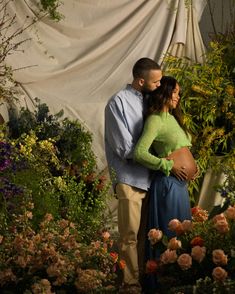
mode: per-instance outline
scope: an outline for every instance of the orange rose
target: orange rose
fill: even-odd
[[[204,244],[204,240],[199,236],[197,236],[193,238],[190,243],[192,247],[197,246],[203,246]]]
[[[122,270],[125,268],[126,264],[124,260],[122,258],[119,262],[119,268]]]
[[[193,221],[194,220],[198,222],[203,222],[207,220],[208,218],[208,212],[205,210],[204,210],[198,206],[194,207],[191,209]]]
[[[110,252],[110,255],[114,263],[116,263],[118,259],[118,254],[115,252]]]

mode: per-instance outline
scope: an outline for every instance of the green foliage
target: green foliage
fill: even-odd
[[[96,158],[92,150],[92,135],[87,131],[84,128],[78,121],[72,121],[66,118],[62,120],[63,112],[62,110],[54,115],[51,114],[48,107],[45,103],[40,103],[40,101],[37,97],[35,100],[35,110],[33,111],[23,107],[20,109],[19,114],[13,107],[9,114],[9,119],[8,123],[9,131],[9,137],[13,139],[19,138],[23,134],[30,134],[32,129],[39,140],[44,140],[51,139],[55,141],[56,148],[58,149],[58,157],[64,165],[72,172],[77,175],[80,173],[90,174],[96,167]]]
[[[110,182],[106,182],[105,178],[96,171],[96,158],[92,150],[92,135],[84,129],[78,121],[72,121],[68,119],[61,119],[62,113],[51,115],[46,104],[42,104],[37,100],[36,108],[33,113],[27,109],[23,108],[18,113],[14,111],[11,112],[10,119],[7,124],[8,128],[8,132],[4,131],[2,139],[5,143],[2,146],[4,152],[2,152],[2,175],[7,178],[9,182],[17,187],[23,187],[22,200],[27,195],[31,195],[34,206],[33,212],[34,216],[33,224],[36,228],[46,213],[51,213],[55,219],[65,218],[76,223],[85,242],[97,234],[101,227],[105,227],[105,218],[104,216],[107,200],[109,196]],[[2,209],[2,214],[5,218],[6,222],[10,220],[10,212],[7,202]],[[21,163],[21,168],[16,169],[13,173],[13,167],[8,158],[11,158],[12,163]],[[2,187],[3,198],[6,188]],[[13,202],[11,197],[8,202]]]
[[[199,188],[202,178],[206,171],[211,165],[211,160],[214,156],[223,155],[232,156],[235,140],[235,130],[234,126],[235,122],[235,90],[231,74],[231,69],[235,64],[228,66],[224,61],[228,46],[218,42],[211,42],[210,48],[206,54],[204,64],[190,63],[186,58],[177,58],[169,55],[165,57],[164,63],[166,68],[166,73],[175,77],[179,82],[182,89],[181,102],[184,114],[184,122],[188,127],[192,134],[193,140],[193,144],[192,151],[199,165],[201,172],[201,177],[194,182],[191,182],[189,188],[192,201]]]
[[[50,18],[56,21],[60,21],[63,17],[63,15],[57,11],[58,8],[63,2],[59,0],[40,0],[40,3],[42,7],[42,10],[48,13]]]

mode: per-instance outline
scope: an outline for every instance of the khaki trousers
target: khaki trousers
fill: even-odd
[[[146,225],[145,221],[147,214],[142,211],[144,221],[142,225],[141,220],[141,213],[142,207],[147,207],[147,205],[142,205],[143,199],[145,199],[147,192],[143,190],[124,184],[117,184],[116,189],[116,193],[118,200],[118,219],[119,241],[119,252],[120,258],[125,259],[126,265],[123,271],[123,282],[127,284],[139,284],[139,272],[143,271],[143,259],[145,254],[144,250],[145,234],[145,229]],[[142,234],[139,230],[141,226],[143,231]],[[140,241],[138,245],[138,237]],[[143,255],[141,260],[140,255]],[[138,251],[140,252],[138,257]],[[140,270],[139,265],[141,268]]]

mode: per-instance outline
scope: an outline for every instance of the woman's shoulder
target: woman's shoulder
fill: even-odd
[[[150,114],[146,119],[145,123],[145,127],[147,128],[151,128],[152,130],[152,128],[157,129],[155,128],[159,129],[163,124],[162,117],[157,114]]]
[[[155,113],[148,115],[148,117],[146,118],[146,122],[150,123],[154,123],[158,122],[159,123],[163,121],[163,119],[161,115],[162,114],[156,113]]]

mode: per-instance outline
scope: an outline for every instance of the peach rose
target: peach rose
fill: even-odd
[[[229,231],[229,227],[228,223],[226,219],[222,220],[219,220],[215,222],[214,226],[219,233],[224,234],[228,232]]]
[[[176,250],[172,250],[168,249],[162,253],[160,257],[160,261],[164,264],[167,264],[176,262],[177,258],[177,255]]]
[[[213,250],[212,254],[212,258],[213,262],[217,265],[226,265],[228,261],[227,255],[225,255],[224,251],[220,249],[215,249],[217,250]]]
[[[235,206],[229,206],[227,210],[226,209],[225,214],[228,219],[235,220]]]
[[[146,264],[146,272],[148,273],[152,273],[156,272],[157,268],[157,266],[158,266],[156,261],[154,260],[148,260]]]
[[[161,230],[157,229],[151,229],[148,233],[148,238],[151,244],[153,245],[160,241],[162,238],[163,234]]]
[[[216,267],[215,269],[214,267],[212,274],[213,278],[217,281],[223,281],[227,278],[228,274],[224,269],[220,267]]]
[[[188,232],[192,230],[193,226],[192,221],[188,220],[184,220],[182,223],[182,227],[184,232]]]
[[[213,220],[214,224],[215,223],[219,221],[226,221],[226,218],[224,214],[222,212],[221,214],[215,215],[212,220]]]
[[[102,234],[102,236],[105,242],[106,241],[110,238],[110,233],[108,231],[104,231]]]
[[[178,257],[177,262],[180,267],[182,270],[186,270],[190,268],[192,265],[192,258],[189,254],[183,253],[185,254],[182,254]]]
[[[178,239],[175,237],[173,238],[171,238],[168,243],[167,248],[171,250],[176,250],[182,247],[182,244],[180,240],[176,240]]]
[[[204,258],[206,254],[206,248],[204,247],[199,246],[197,245],[198,246],[193,247],[191,253],[192,258],[198,262],[201,263]]]
[[[173,231],[174,233],[177,229],[181,224],[181,222],[177,219],[173,219],[169,222],[168,226],[169,230]]]

